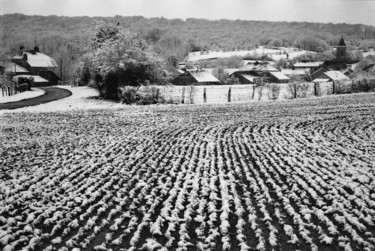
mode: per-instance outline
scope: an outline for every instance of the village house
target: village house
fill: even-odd
[[[57,65],[54,59],[45,54],[40,52],[38,47],[35,47],[34,50],[21,50],[20,54],[15,56],[11,57],[11,61],[5,69],[5,73],[14,76],[24,75],[33,76],[34,80],[34,86],[48,86],[57,85],[61,78],[54,73],[53,70],[56,69]]]
[[[209,72],[202,70],[190,70],[192,71],[188,71],[182,72],[176,77],[172,80],[172,83],[176,85],[211,85],[220,84],[220,81]]]
[[[298,62],[293,65],[293,69],[298,70],[305,71],[305,73],[309,74],[313,72],[319,68],[319,67],[323,65],[324,62],[322,61],[316,61],[312,62]]]
[[[345,75],[341,72],[339,71],[325,71],[327,72],[323,72],[314,79],[314,82],[328,82],[345,81],[349,81],[350,79]]]
[[[249,63],[229,75],[239,79],[240,84],[258,84],[267,82],[278,83],[288,83],[290,78],[286,76],[277,69],[265,61],[258,61]]]

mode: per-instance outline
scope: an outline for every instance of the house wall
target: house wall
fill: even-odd
[[[289,80],[286,79],[286,80],[283,79],[281,80],[277,78],[271,74],[270,75],[270,82],[273,83],[289,83]]]
[[[234,77],[238,79],[241,84],[252,84],[252,82],[251,82],[247,79],[242,76],[243,75],[237,72],[236,72],[232,74]]]
[[[174,79],[173,79],[172,83],[176,85],[192,85],[197,83],[196,79],[189,75],[185,75],[187,76],[178,76]]]
[[[59,78],[52,72],[50,71],[41,71],[39,72],[39,76],[40,76],[48,80],[49,81],[49,85],[58,85]]]

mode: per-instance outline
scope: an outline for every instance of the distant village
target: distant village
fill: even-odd
[[[290,68],[278,69],[275,66],[275,61],[255,60],[243,60],[243,67],[237,68],[223,69],[229,77],[234,77],[238,80],[240,84],[284,83],[288,83],[295,79],[300,79],[303,81],[319,83],[323,82],[344,81],[350,81],[349,75],[354,71],[355,64],[346,64],[345,60],[347,52],[347,48],[343,36],[338,42],[337,46],[331,49],[335,52],[335,59],[323,61],[302,61],[294,63]],[[173,84],[178,85],[207,85],[220,84],[220,80],[214,76],[211,68],[201,68],[197,67],[189,69],[185,63],[179,63],[178,76],[173,79]],[[199,55],[194,58],[195,62],[214,60],[221,56],[211,56],[202,55],[200,58]],[[366,71],[372,68],[375,68],[375,64],[372,64],[361,70]],[[307,50],[301,53],[309,53]],[[289,56],[284,54],[284,58]]]
[[[296,79],[300,79],[302,81],[318,83],[327,82],[346,81],[350,80],[349,76],[354,71],[354,65],[345,63],[345,59],[347,52],[347,48],[343,36],[338,42],[337,46],[331,49],[335,51],[335,59],[323,61],[310,61],[296,62],[288,68],[280,69],[275,67],[275,60],[271,61],[263,60],[243,60],[243,66],[238,68],[228,68],[224,69],[225,74],[229,77],[236,79],[238,84],[244,84],[263,85],[266,83],[289,83]],[[10,62],[4,66],[0,66],[0,75],[5,73],[13,79],[13,81],[2,87],[4,96],[4,87],[7,95],[11,95],[20,90],[15,89],[14,83],[20,82],[29,84],[24,89],[30,89],[32,81],[32,87],[40,87],[51,86],[61,84],[61,79],[55,72],[57,65],[53,58],[39,51],[37,45],[34,49],[30,50],[21,47],[18,54],[10,58]],[[189,59],[187,61],[179,63],[173,78],[171,80],[172,85],[218,85],[223,84],[215,75],[212,68],[194,67],[188,67]],[[225,53],[218,55],[205,55],[196,51],[195,59],[193,56],[193,65],[198,65],[200,61],[206,61],[214,60],[220,57],[225,57]],[[366,71],[370,69],[375,68],[375,64],[372,64],[361,70]],[[283,55],[276,55],[278,59],[290,56],[284,52]],[[297,56],[306,53],[312,53],[307,51],[296,51]]]

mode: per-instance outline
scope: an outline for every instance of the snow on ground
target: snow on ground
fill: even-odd
[[[97,97],[100,95],[96,89],[86,86],[82,87],[60,86],[55,86],[57,87],[66,89],[72,92],[72,95],[66,98],[34,106],[32,106],[11,110],[0,110],[0,114],[2,113],[25,112],[53,112],[58,111],[81,110],[108,108],[112,108],[121,107],[124,105],[118,103],[102,100],[96,99],[92,99],[93,97]]]
[[[0,103],[5,103],[14,102],[26,99],[28,99],[40,96],[44,94],[45,92],[44,90],[37,88],[31,88],[31,91],[27,91],[10,96],[1,96],[0,94]]]
[[[365,57],[371,55],[375,55],[375,50],[369,50],[371,51],[364,52],[363,55]]]
[[[211,51],[201,54],[201,52],[193,52],[189,53],[188,57],[188,61],[196,61],[206,59],[218,58],[222,58],[234,56],[240,56],[242,57],[248,54],[252,54],[256,53],[262,55],[262,54],[266,54],[270,55],[273,59],[274,60],[278,60],[282,58],[286,59],[287,55],[283,53],[285,52],[289,54],[289,58],[293,58],[303,54],[310,53],[314,53],[309,51],[301,50],[294,48],[290,48],[270,49],[262,47],[260,47],[254,50],[249,50],[227,51],[228,52],[220,51]]]

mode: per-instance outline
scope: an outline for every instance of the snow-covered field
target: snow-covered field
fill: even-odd
[[[4,103],[20,101],[21,100],[28,99],[40,96],[44,94],[45,92],[44,90],[37,88],[31,88],[31,91],[27,91],[10,96],[2,96],[0,92],[0,103]]]
[[[290,60],[298,56],[308,53],[314,53],[314,52],[302,50],[299,50],[295,48],[290,48],[270,49],[262,47],[252,50],[225,51],[212,51],[204,52],[202,55],[201,52],[193,52],[189,53],[187,61],[195,61],[207,59],[218,58],[224,58],[234,56],[240,56],[242,57],[246,55],[251,54],[257,53],[259,55],[267,54],[267,55],[271,56],[273,60],[287,59],[287,55],[284,52],[288,53]]]
[[[363,52],[363,56],[365,57],[371,55],[375,55],[375,50],[374,49],[366,52]]]
[[[0,250],[234,250],[375,250],[375,94],[358,94],[287,101],[207,105],[170,105],[87,110],[77,109],[45,113],[12,113],[1,115],[0,133]]]
[[[63,111],[80,110],[84,110],[116,107],[120,107],[122,105],[117,103],[96,99],[92,99],[92,97],[97,97],[100,95],[96,89],[86,86],[82,87],[60,86],[55,86],[57,87],[67,89],[71,91],[72,95],[66,98],[42,104],[35,106],[26,107],[18,109],[12,110],[0,110],[0,114],[8,113],[21,112],[48,112]]]

